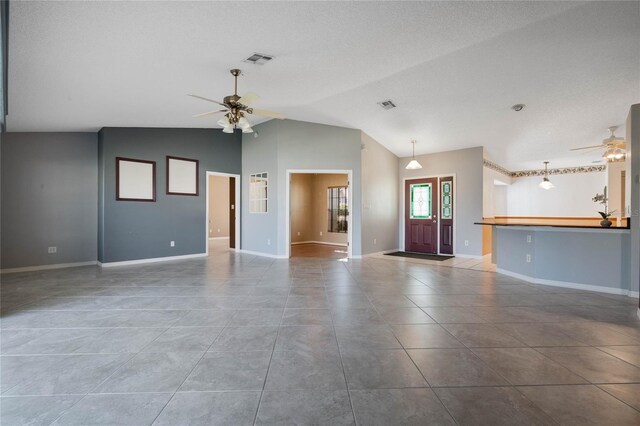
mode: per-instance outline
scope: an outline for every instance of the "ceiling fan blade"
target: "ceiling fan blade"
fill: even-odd
[[[284,114],[281,113],[258,109],[252,109],[252,114],[253,114],[274,118],[279,119],[283,119],[285,118]]]
[[[582,147],[578,148],[570,149],[570,151],[574,151],[587,149],[598,148],[606,148],[606,145],[598,145],[594,146]]]
[[[226,106],[226,105],[222,103],[211,99],[196,95],[190,94],[187,95],[189,96],[203,100],[210,102],[215,103],[219,105],[227,107]]]
[[[226,112],[228,110],[214,110],[216,111],[211,111],[194,115],[191,117],[196,118],[197,118],[215,114],[222,112]]]
[[[252,92],[249,92],[242,96],[237,102],[243,105],[248,106],[249,106],[261,98],[256,94]]]

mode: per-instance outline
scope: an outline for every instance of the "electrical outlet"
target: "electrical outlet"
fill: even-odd
[[[298,231],[297,234],[297,236],[300,236],[301,234],[302,233]]]
[[[175,247],[175,241],[170,241],[170,245],[171,247]]]
[[[319,235],[322,236],[323,234],[322,230],[321,232],[320,230]]]
[[[469,240],[465,240],[464,243],[465,246],[469,246]]]
[[[217,232],[220,233],[221,231],[220,227],[219,229],[218,227]]]
[[[269,238],[267,241],[267,245],[270,246],[271,245],[271,241]]]
[[[527,263],[531,263],[531,256],[530,254],[526,254],[526,261]]]
[[[532,239],[531,240],[531,235],[527,235],[526,241],[528,242],[526,243],[531,243]]]
[[[57,247],[53,246],[54,247],[48,247],[48,253],[51,254],[57,253]]]
[[[377,239],[374,238],[373,243],[375,246],[377,243]]]

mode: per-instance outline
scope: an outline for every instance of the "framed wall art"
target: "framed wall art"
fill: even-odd
[[[150,161],[120,157],[116,157],[116,200],[121,201],[135,201],[156,202],[156,161]]]
[[[170,156],[166,156],[167,184],[166,193],[170,195],[179,195],[198,196],[199,192],[199,160]]]

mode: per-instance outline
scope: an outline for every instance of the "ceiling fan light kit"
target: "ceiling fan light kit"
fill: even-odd
[[[241,73],[241,69],[231,69],[230,72],[234,77],[234,94],[224,97],[223,102],[219,102],[211,99],[196,95],[190,94],[189,96],[217,104],[225,108],[221,110],[208,112],[195,115],[194,117],[202,117],[219,113],[225,113],[223,118],[217,121],[217,124],[221,126],[223,133],[233,133],[235,129],[241,129],[243,133],[254,133],[251,124],[245,114],[253,114],[260,115],[272,118],[284,119],[284,115],[279,113],[251,108],[250,105],[259,99],[259,96],[254,93],[248,93],[241,97],[237,93],[237,80]]]
[[[543,181],[539,183],[540,188],[547,190],[555,187],[555,185],[549,180],[548,175],[548,161],[545,161],[544,164],[545,165]]]
[[[406,169],[408,170],[412,170],[421,169],[422,165],[415,159],[415,148],[416,140],[411,140],[412,146],[412,160],[407,164]]]
[[[618,137],[614,134],[617,129],[617,126],[612,126],[607,129],[612,133],[609,137],[604,139],[600,145],[590,146],[571,149],[570,151],[606,149],[602,155],[602,157],[608,162],[613,162],[624,161],[626,157],[626,147],[624,138]]]

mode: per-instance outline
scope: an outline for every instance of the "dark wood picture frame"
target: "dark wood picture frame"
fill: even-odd
[[[195,196],[199,196],[199,160],[181,157],[173,156],[166,156],[166,194],[171,195]],[[195,192],[176,192],[170,190],[170,160],[175,160],[187,162],[191,162],[195,163]]]
[[[116,201],[129,201],[152,202],[156,202],[156,162],[154,161],[135,159],[123,157],[116,157]],[[120,191],[121,178],[120,175],[120,162],[140,163],[147,164],[152,164],[152,180],[151,178],[152,186],[152,198],[134,198],[121,196]]]

